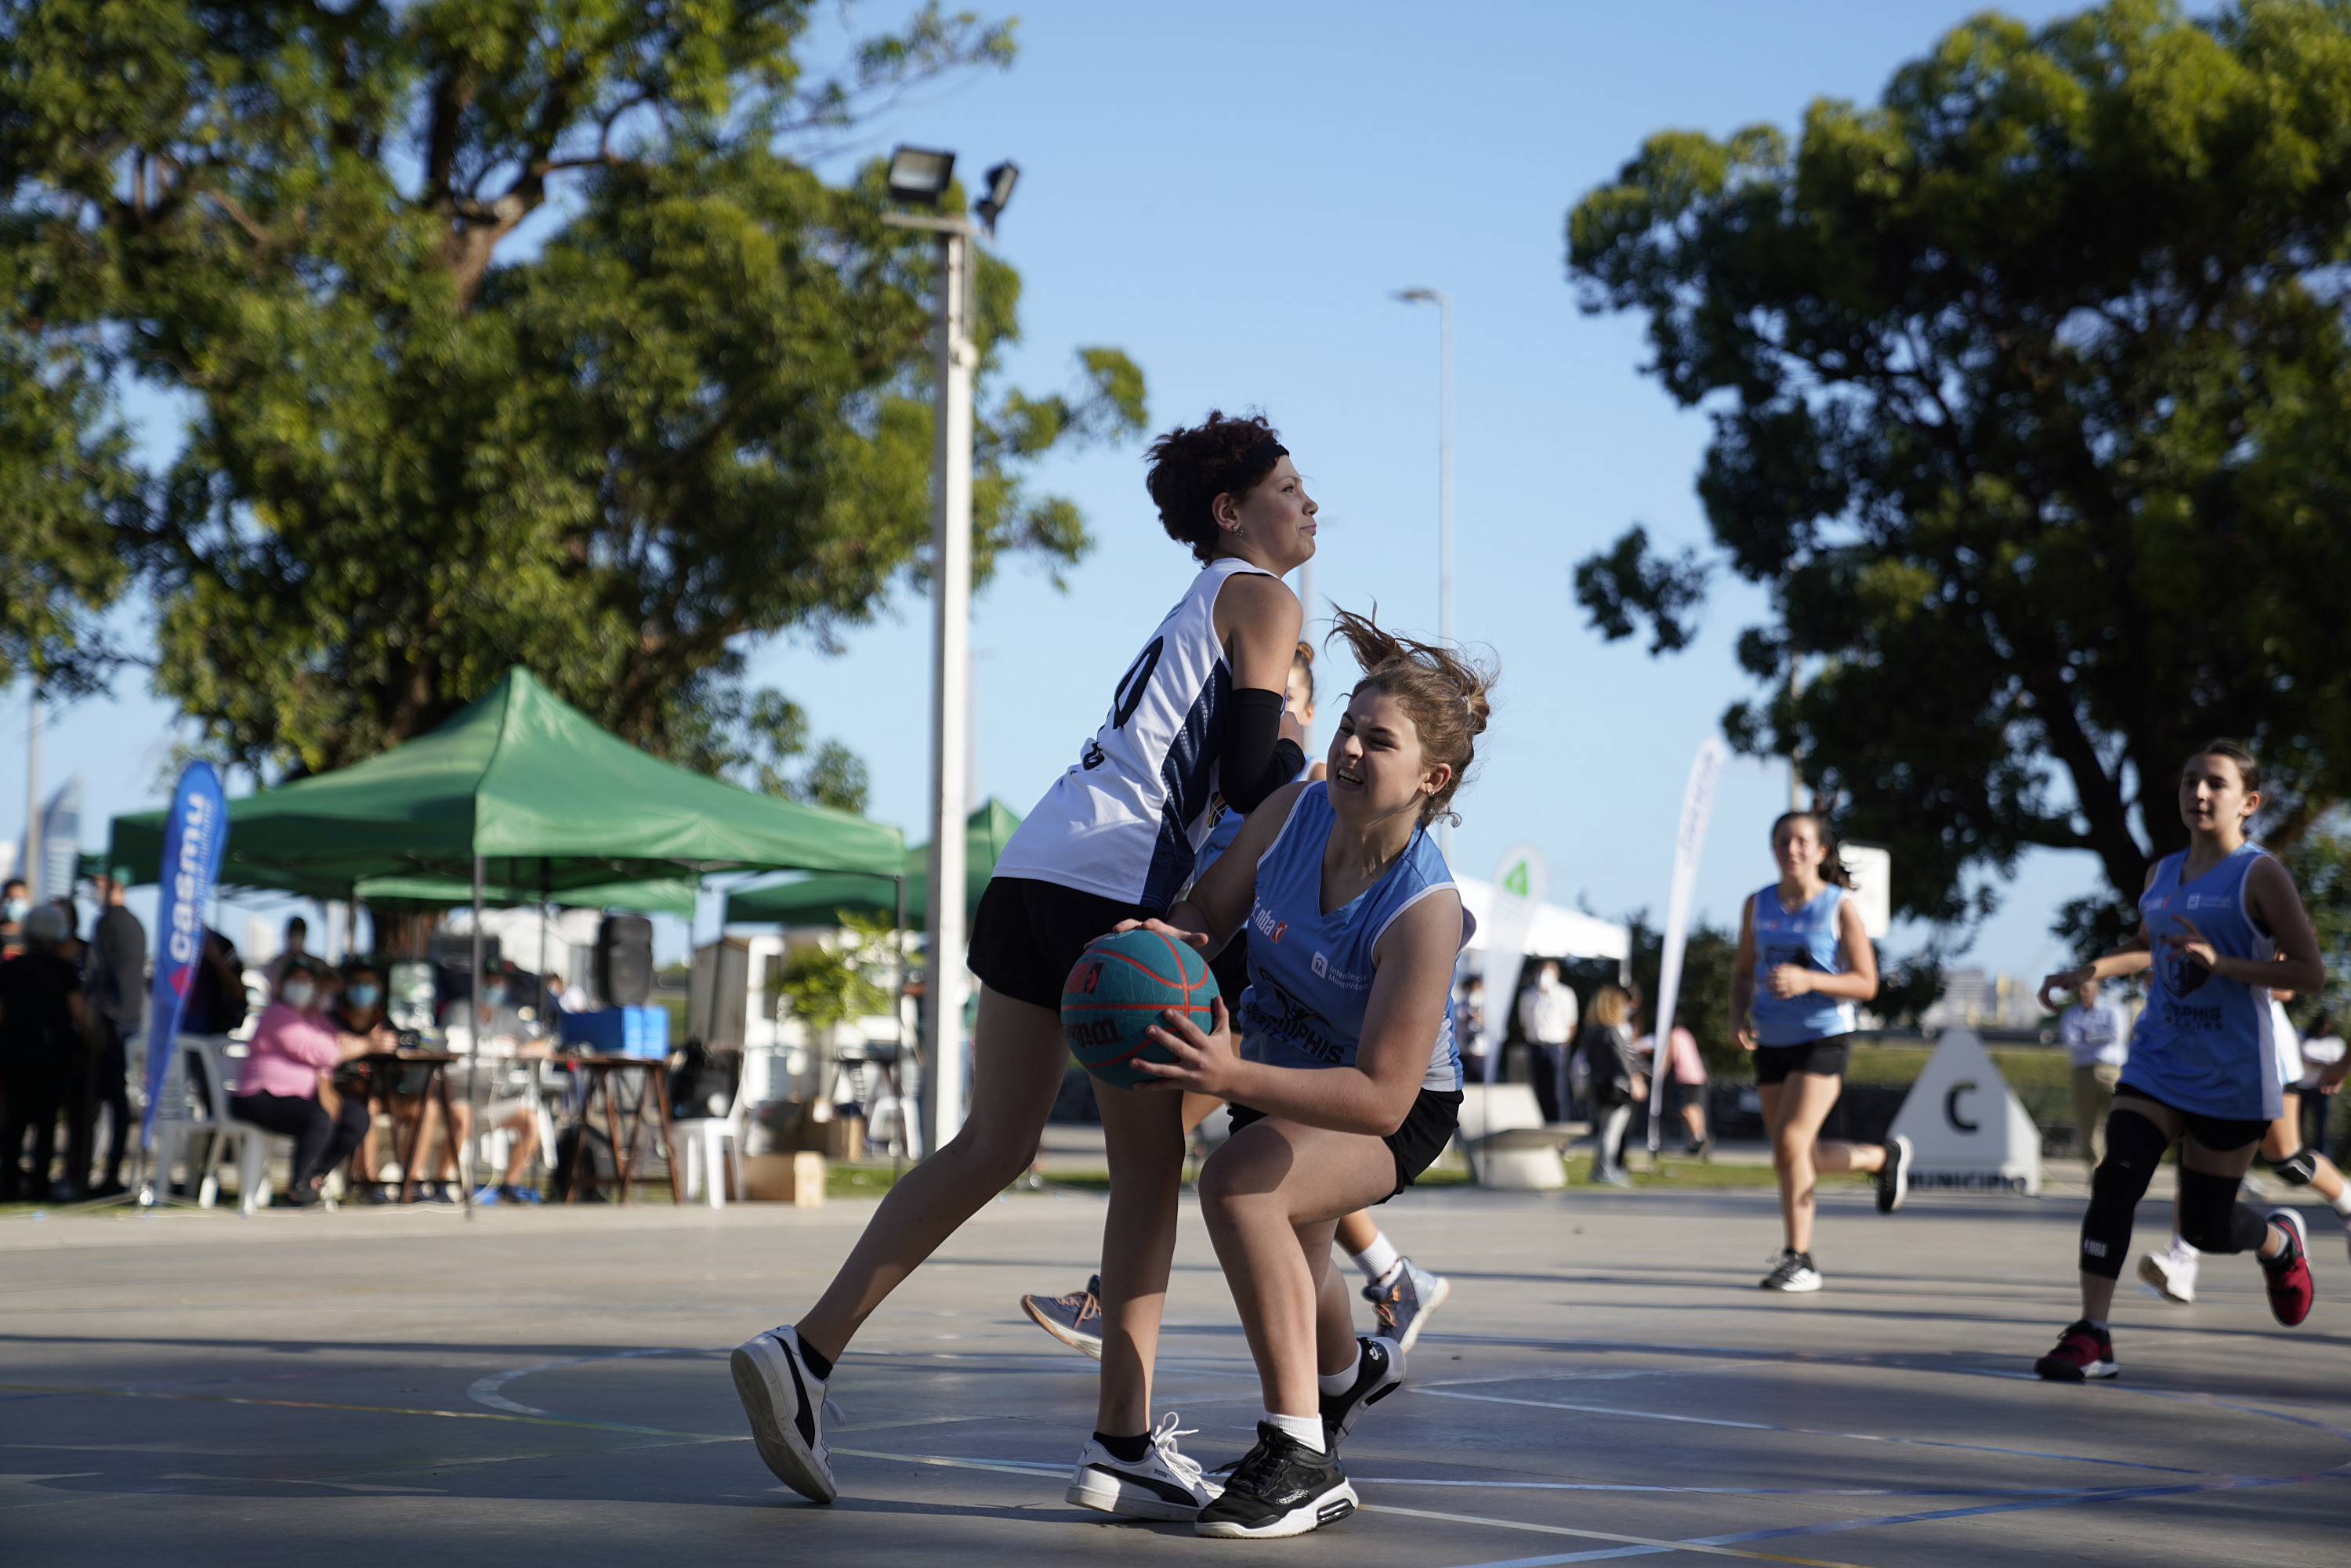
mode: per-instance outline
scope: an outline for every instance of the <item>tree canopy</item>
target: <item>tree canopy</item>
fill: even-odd
[[[102,612],[136,584],[155,607],[155,685],[196,719],[217,755],[275,774],[320,770],[362,758],[437,724],[519,660],[600,721],[661,755],[843,804],[862,804],[862,768],[835,747],[799,771],[807,723],[783,694],[743,687],[746,646],[787,631],[818,643],[877,612],[928,540],[930,239],[885,226],[879,169],[830,186],[806,160],[898,89],[946,73],[1007,66],[1012,28],[926,7],[828,74],[803,68],[814,0],[439,0],[202,5],[182,0],[0,0],[0,562],[13,586],[0,625],[0,670],[89,685],[126,655],[102,639]],[[1073,505],[1026,490],[1022,476],[1050,447],[1141,428],[1143,378],[1116,350],[1082,350],[1073,393],[1032,398],[1002,384],[1001,352],[1017,336],[1018,276],[984,256],[977,278],[981,400],[975,488],[976,575],[1019,549],[1067,564],[1089,543]],[[184,447],[164,473],[144,472],[124,436],[120,398],[136,382],[173,393],[192,411]]]
[[[2151,858],[2185,842],[2172,792],[2184,757],[2215,734],[2249,738],[2274,784],[2263,831],[2284,843],[2351,789],[2351,667],[2340,656],[2336,590],[2351,567],[2351,349],[2343,319],[2351,263],[2351,9],[2336,0],[2251,0],[2196,22],[2159,0],[2124,0],[2034,29],[1991,14],[1970,20],[1896,73],[1876,106],[1817,100],[1793,141],[1772,128],[1661,134],[1570,214],[1568,266],[1586,309],[1645,313],[1656,377],[1677,402],[1708,411],[1713,433],[1698,486],[1716,549],[1660,558],[1637,529],[1578,569],[1578,594],[1607,637],[1653,625],[1653,652],[1679,646],[1716,566],[1771,589],[1773,622],[1741,634],[1740,660],[1770,694],[1731,708],[1724,727],[1746,750],[1800,755],[1843,832],[1891,845],[1902,912],[1946,923],[1984,915],[2022,851],[2035,846],[2095,853],[2110,892],[2069,912],[2075,935],[2092,941],[2124,920]]]

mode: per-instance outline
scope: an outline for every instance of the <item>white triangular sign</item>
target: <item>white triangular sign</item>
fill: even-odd
[[[1911,1088],[1892,1124],[1891,1134],[1908,1136],[1916,1152],[1911,1184],[1920,1189],[2005,1190],[2037,1196],[2042,1185],[2040,1130],[2003,1079],[1979,1036],[1968,1030],[1945,1031],[1933,1056]]]

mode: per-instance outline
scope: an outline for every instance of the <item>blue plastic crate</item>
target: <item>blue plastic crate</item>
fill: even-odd
[[[641,1006],[559,1014],[559,1035],[563,1043],[587,1051],[652,1060],[664,1059],[669,1054],[669,1011],[660,1006]]]

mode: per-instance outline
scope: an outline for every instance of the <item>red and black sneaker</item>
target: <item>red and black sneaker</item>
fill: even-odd
[[[2292,1208],[2281,1207],[2271,1210],[2265,1218],[2286,1237],[2286,1245],[2275,1259],[2260,1259],[2270,1304],[2275,1320],[2284,1326],[2297,1326],[2306,1319],[2314,1305],[2314,1283],[2307,1261],[2306,1232],[2301,1216]]]
[[[2034,1364],[2034,1372],[2043,1380],[2073,1382],[2116,1377],[2119,1371],[2107,1329],[2078,1320],[2064,1331],[2055,1348]]]

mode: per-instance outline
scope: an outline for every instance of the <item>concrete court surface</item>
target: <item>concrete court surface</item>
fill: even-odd
[[[2322,1299],[2301,1330],[2273,1324],[2247,1260],[2208,1260],[2199,1303],[2169,1308],[2127,1284],[2117,1312],[2119,1384],[2043,1385],[2026,1369],[2074,1312],[2069,1274],[2078,1201],[1930,1195],[1886,1219],[1857,1191],[1828,1197],[1816,1248],[1831,1288],[1811,1298],[1768,1297],[1753,1288],[1778,1238],[1768,1192],[1495,1195],[1457,1190],[1408,1194],[1380,1212],[1390,1235],[1456,1289],[1413,1357],[1406,1390],[1367,1413],[1345,1453],[1366,1508],[1321,1533],[1283,1542],[1204,1542],[1184,1525],[1117,1522],[1063,1503],[1064,1475],[1093,1414],[1093,1367],[1027,1323],[1017,1296],[1081,1284],[1097,1250],[1102,1204],[1093,1195],[1022,1196],[991,1204],[883,1309],[836,1375],[838,1503],[814,1507],[780,1489],[754,1457],[725,1367],[727,1348],[810,1300],[873,1207],[488,1210],[473,1221],[419,1210],[0,1221],[0,1563],[298,1563],[831,1564],[1292,1563],[1451,1568],[1654,1556],[1844,1564],[2338,1563],[2351,1548],[2351,1266],[2332,1215],[2309,1209]],[[1244,1449],[1260,1401],[1231,1306],[1196,1213],[1187,1207],[1158,1386],[1208,1465]],[[2139,1241],[2160,1244],[2166,1214],[2143,1207]]]

